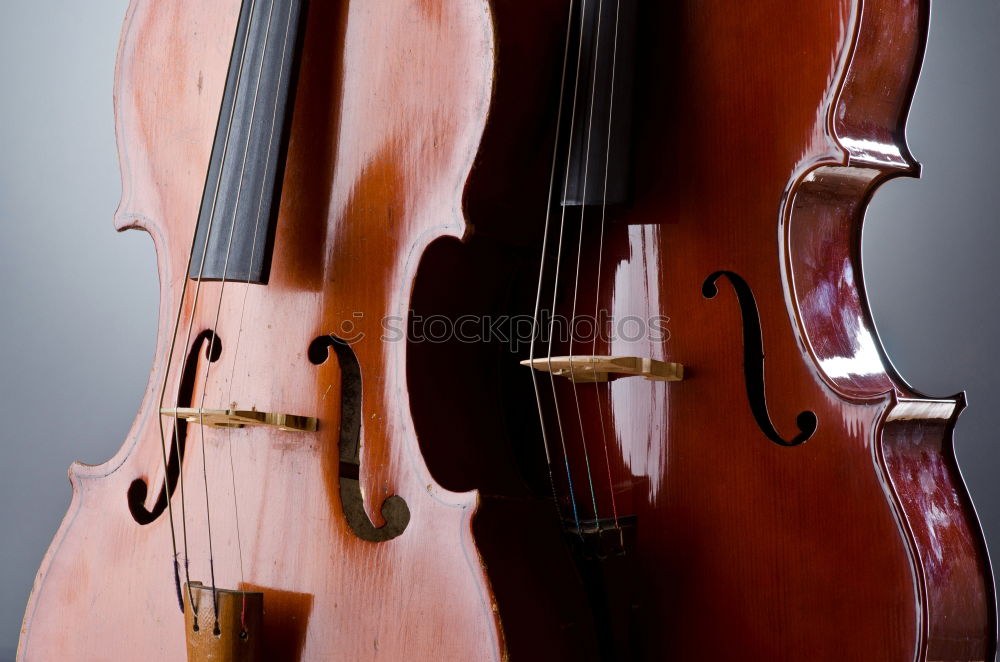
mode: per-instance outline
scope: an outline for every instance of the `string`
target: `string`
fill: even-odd
[[[228,154],[229,139],[232,133],[232,124],[236,107],[235,102],[230,111],[225,139],[206,233],[192,306],[190,319],[183,344],[186,348],[190,344],[197,304],[199,299],[205,262],[213,225],[222,175]],[[178,483],[180,488],[182,511],[182,523],[185,576],[189,599],[194,617],[194,628],[198,627],[197,617],[198,611],[191,588],[188,537],[186,525],[186,506],[182,459],[180,454],[178,421],[174,426],[174,444],[178,469]],[[167,359],[167,365],[161,392],[160,407],[162,411],[169,375],[169,370],[176,347],[177,334],[180,329],[180,322],[184,309],[183,305],[188,287],[188,275],[194,257],[196,242],[192,241],[192,246],[185,274],[175,326]],[[253,10],[256,0],[251,0],[250,18],[245,37],[236,79],[235,89],[238,90],[246,58],[246,46],[249,40],[253,18]],[[181,381],[179,377],[175,393],[174,402],[179,402]],[[160,423],[161,444],[165,447],[165,438],[161,416]],[[176,571],[176,547],[175,550],[175,581],[179,583]],[[171,528],[173,536],[173,521],[171,517]]]
[[[232,429],[227,429],[227,437],[232,483],[241,583],[245,583],[237,489],[232,448]],[[251,277],[248,270],[241,308],[240,320],[234,348],[234,355],[229,382],[227,402],[231,402],[236,368],[238,362],[240,341],[243,331],[247,300],[250,289]],[[249,264],[253,265],[256,250],[266,184],[262,183],[259,194]],[[280,92],[288,46],[288,37],[291,24],[292,13],[290,10],[286,23],[281,62],[279,68],[279,76],[276,88]],[[277,117],[277,104],[275,104],[271,120],[271,127],[266,156],[263,162],[269,162],[276,133]],[[241,625],[243,632],[246,632],[246,596],[244,592],[241,609]]]
[[[610,166],[610,150],[612,138],[615,82],[619,27],[620,0],[616,0],[615,28],[612,57],[606,154],[601,211],[597,271],[594,316],[596,326],[599,317],[600,307],[600,293],[604,232],[605,227],[608,180],[608,174]],[[619,537],[623,536],[620,525],[616,504],[606,429],[601,398],[600,383],[594,382],[595,392],[600,421],[610,492],[610,497],[614,524],[619,533]],[[595,333],[592,354],[597,356],[597,346],[599,333]]]
[[[180,580],[180,572],[178,560],[178,548],[172,506],[172,493],[170,485],[165,435],[161,416],[159,428],[164,471],[164,487],[167,504],[168,516],[170,524],[170,529],[173,558],[173,573],[179,608],[184,611]],[[164,383],[158,409],[162,409],[163,401],[166,386]],[[176,338],[174,337],[171,343],[170,354],[172,354]],[[183,493],[182,495],[182,508],[183,506]],[[185,557],[187,556],[185,545]]]
[[[597,67],[599,56],[601,25],[603,10],[603,0],[598,0],[596,36],[592,69],[591,94],[589,104],[586,131],[586,144],[584,158],[584,173],[581,192],[580,209],[580,216],[572,308],[570,319],[569,354],[569,365],[570,375],[573,376],[573,349],[575,337],[575,321],[578,298],[580,266],[581,262],[585,220],[588,198],[587,184],[589,172],[591,137],[593,126],[593,112],[596,93]],[[571,385],[576,409],[587,468],[596,525],[599,531],[601,527],[593,482],[590,478],[590,465],[586,442],[586,435],[576,381],[571,378]],[[581,52],[584,32],[581,17]],[[569,169],[567,167],[566,186],[568,191]]]
[[[583,0],[580,13],[581,19],[574,87],[569,133],[570,139],[566,160],[567,165],[564,180],[559,236],[556,261],[555,281],[553,286],[552,303],[553,316],[550,326],[550,341],[548,349],[548,369],[553,397],[556,403],[555,409],[557,418],[561,421],[555,384],[555,375],[552,368],[552,331],[555,321],[554,311],[556,307],[566,214],[566,198],[568,191],[570,170],[569,165],[572,159],[573,137],[576,119],[576,109],[579,91],[580,67],[582,56],[583,36],[583,22],[586,15],[586,4],[587,0]],[[588,484],[594,509],[594,519],[598,519],[595,493],[585,439],[581,438],[583,448]],[[572,325],[573,319],[571,318],[570,336],[572,340]],[[570,362],[571,378],[572,380],[572,362]]]
[[[212,328],[216,329],[220,320],[229,263],[239,209],[249,148],[252,141],[256,109],[270,35],[270,29],[275,1],[272,0],[268,12],[267,23],[264,28],[265,40],[262,48],[249,120],[249,128],[244,148],[238,181],[227,249],[224,261],[217,308]],[[206,366],[199,410],[203,478],[205,494],[206,518],[209,548],[210,573],[216,628],[218,630],[218,602],[214,566],[214,554],[211,524],[211,515],[205,444],[204,419],[204,410],[211,367],[211,361]],[[209,355],[213,355],[217,335],[213,334],[210,343]],[[238,79],[235,94],[240,90]],[[250,33],[250,25],[248,25],[248,37]],[[253,16],[251,12],[251,26]]]
[[[529,365],[534,365],[535,354],[546,264],[556,170],[558,161],[559,141],[563,110],[574,1],[570,0],[569,7],[555,132],[555,136],[544,226],[538,282],[529,351]],[[561,509],[556,494],[553,466],[537,371],[532,367],[531,374],[541,425],[541,429],[550,483],[558,517],[562,521]],[[557,425],[568,484],[571,507],[574,521],[577,531],[581,531],[579,516],[577,507],[561,418],[557,407],[555,407]],[[551,373],[551,350],[548,361]],[[550,326],[549,340],[550,344],[552,339]],[[553,397],[556,389],[553,382]]]

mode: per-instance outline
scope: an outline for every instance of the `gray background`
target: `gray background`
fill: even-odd
[[[114,233],[110,220],[120,192],[111,100],[116,47],[127,0],[0,0],[0,296],[0,537],[0,660],[13,659],[23,610],[37,566],[69,503],[70,491],[65,472],[72,459],[96,464],[109,458],[123,441],[144,390],[153,350],[158,292],[152,243],[143,232]],[[1000,465],[1000,447],[988,421],[1000,408],[1000,354],[995,349],[1000,332],[995,260],[1000,244],[1000,188],[994,163],[1000,142],[996,110],[1000,94],[1000,4],[992,0],[937,1],[927,56],[909,124],[909,144],[925,168],[923,180],[892,181],[876,195],[866,221],[864,240],[865,275],[875,316],[885,344],[898,369],[916,388],[936,396],[968,390],[970,405],[956,432],[959,458],[993,549],[1000,549],[1000,490],[994,477]]]

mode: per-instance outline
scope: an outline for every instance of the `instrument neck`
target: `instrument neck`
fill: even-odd
[[[189,273],[191,278],[266,283],[271,259],[292,103],[296,65],[304,23],[304,0],[243,0],[203,196]]]
[[[568,206],[591,205],[612,205],[627,202],[629,195],[629,172],[632,113],[637,0],[578,0],[568,45],[565,89],[567,93],[563,119],[566,169],[561,187],[562,203]]]

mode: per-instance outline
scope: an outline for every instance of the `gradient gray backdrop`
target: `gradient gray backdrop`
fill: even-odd
[[[112,456],[122,443],[143,393],[153,352],[158,292],[152,243],[144,232],[114,233],[111,218],[120,192],[111,100],[116,47],[127,0],[0,0],[0,323],[0,662],[13,661],[23,609],[38,565],[71,499],[65,470],[74,459],[97,464]],[[1000,151],[1000,4],[994,0],[940,0],[935,4],[929,48],[909,124],[909,146],[925,167],[923,179],[891,181],[874,198],[864,230],[865,277],[884,345],[900,371],[917,389],[936,396],[968,390],[970,406],[959,422],[957,437],[959,458],[992,548],[1000,551],[1000,490],[995,477],[1000,464],[1000,448],[990,420],[1000,412],[1000,354],[995,349],[1000,333],[996,255],[1000,250],[1000,185],[994,159]]]

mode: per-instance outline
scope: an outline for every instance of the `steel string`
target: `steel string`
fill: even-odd
[[[220,285],[218,303],[212,328],[217,330],[221,313],[229,262],[241,198],[249,148],[253,138],[254,120],[270,35],[270,29],[275,1],[272,0],[268,10],[267,22],[264,28],[265,39],[261,52],[249,122],[249,127],[240,169],[234,207]],[[210,504],[205,443],[204,410],[211,367],[210,361],[206,366],[199,408],[200,439],[205,497],[207,530],[208,534],[210,570],[216,625],[218,630],[218,602],[214,566],[214,553],[211,527]],[[217,336],[214,332],[210,343],[209,356],[213,354]],[[238,95],[239,80],[234,94]],[[247,26],[249,38],[251,24]],[[206,238],[206,250],[209,243]],[[204,269],[204,261],[200,267]]]
[[[584,156],[584,173],[581,192],[580,221],[574,280],[573,300],[570,319],[569,350],[568,354],[570,377],[583,446],[595,516],[595,524],[599,531],[601,528],[595,492],[590,473],[589,455],[586,444],[586,436],[577,386],[573,371],[573,349],[575,337],[575,322],[579,288],[579,279],[587,201],[587,186],[588,178],[594,103],[596,94],[597,64],[599,57],[601,26],[603,11],[603,0],[598,0],[596,38],[592,69],[591,94],[587,116],[586,137],[586,144]],[[568,190],[569,168],[567,168],[564,200]],[[583,38],[582,21],[581,17],[581,43]]]
[[[235,114],[236,102],[230,111],[228,128],[223,145],[223,151],[202,252],[198,278],[191,310],[191,315],[185,337],[184,346],[189,346],[193,329],[195,315],[200,294],[205,261],[214,221],[222,175],[228,154],[229,140],[232,133],[232,121]],[[179,419],[174,426],[174,444],[178,469],[178,483],[180,487],[182,510],[182,530],[184,539],[185,573],[189,599],[194,617],[194,627],[198,628],[197,617],[198,611],[193,598],[189,568],[190,562],[186,521],[185,493],[183,479],[183,467],[179,444]],[[175,350],[188,284],[188,275],[195,253],[196,241],[192,240],[192,246],[184,276],[179,306],[167,361],[158,409],[162,410],[169,376],[169,370]],[[256,0],[251,0],[251,8],[235,85],[238,91],[246,58],[246,46],[250,37]],[[162,444],[165,458],[165,436],[161,414],[159,423]],[[175,405],[179,401],[181,382],[179,377],[174,399]],[[175,581],[180,582],[176,574],[176,548],[175,550]],[[173,521],[171,516],[171,531],[173,536]],[[197,223],[194,234],[197,236]],[[171,500],[168,493],[168,505]]]
[[[231,474],[241,581],[245,583],[236,480],[232,450],[232,429],[227,429],[227,437]],[[250,289],[251,276],[248,271],[241,308],[239,327],[234,347],[234,355],[229,383],[227,402],[231,402],[236,368],[239,357],[239,347],[244,325],[247,300]],[[258,197],[258,203],[249,262],[252,266],[255,257],[265,190],[263,182]],[[280,94],[281,83],[288,50],[288,39],[291,23],[292,12],[290,10],[286,23],[281,62],[279,68],[279,76],[276,94]],[[269,162],[274,140],[277,131],[277,103],[272,113],[271,129],[265,162]],[[241,609],[241,627],[246,630],[246,598],[244,594]]]
[[[540,421],[548,472],[558,516],[562,520],[561,510],[556,492],[550,446],[542,401],[538,375],[533,363],[535,355],[547,255],[549,234],[559,148],[561,124],[564,102],[572,21],[575,0],[570,0],[569,4],[561,79],[551,168],[547,199],[538,281],[529,352],[529,362]],[[557,425],[567,479],[574,522],[577,530],[581,530],[579,517],[561,419],[556,403],[555,409]],[[551,369],[551,350],[547,358]],[[549,341],[551,346],[552,339],[550,326]],[[556,389],[553,382],[553,397]]]
[[[583,23],[586,12],[587,0],[583,0],[580,13],[581,17],[573,97],[570,120],[569,134],[569,145],[567,151],[561,210],[559,235],[552,298],[552,318],[547,356],[550,381],[557,418],[560,418],[555,380],[555,375],[552,370],[552,338],[555,321],[555,315],[566,217],[566,206],[565,202],[569,183],[569,165],[572,159],[573,143],[572,139],[576,121],[576,111],[579,92],[580,66],[582,60],[583,32]],[[596,497],[585,439],[581,438],[589,488],[593,505],[595,522],[599,517],[596,502]],[[572,339],[572,318],[571,320],[570,336]],[[578,531],[583,534],[578,522]],[[572,381],[572,361],[570,367]]]
[[[600,309],[600,292],[604,234],[606,215],[608,176],[610,165],[610,151],[612,136],[614,105],[614,97],[617,57],[620,10],[620,0],[616,0],[615,30],[612,55],[611,78],[605,166],[601,210],[594,316],[595,322],[595,331]],[[601,404],[601,391],[599,382],[594,383],[606,462],[613,518],[614,524],[619,533],[620,538],[623,538],[617,510],[611,468],[607,435],[603,411]],[[597,346],[599,333],[595,333],[592,354],[597,356]],[[606,389],[610,392],[610,381]],[[608,403],[610,407],[610,397]]]

